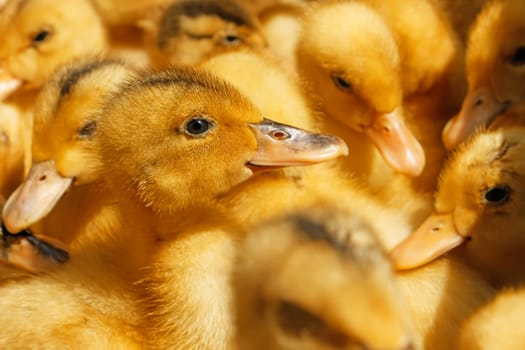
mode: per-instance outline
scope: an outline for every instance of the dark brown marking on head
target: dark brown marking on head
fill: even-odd
[[[322,343],[327,344],[335,348],[343,348],[351,341],[344,333],[328,325],[324,320],[295,304],[285,301],[280,301],[277,311],[277,320],[281,329],[290,336],[296,338],[302,338],[306,335]]]
[[[180,2],[175,2],[167,9],[162,18],[160,23],[157,40],[157,46],[162,49],[166,46],[170,38],[177,36],[181,32],[180,23],[180,17],[185,16],[193,18],[208,15],[214,15],[227,22],[233,23],[239,26],[246,26],[250,28],[255,28],[255,24],[249,13],[239,4],[235,1],[231,0],[187,0]]]
[[[114,61],[95,61],[67,71],[62,77],[59,83],[60,89],[60,99],[68,95],[76,84],[84,77],[93,71],[105,66],[115,63]]]
[[[302,215],[295,215],[290,218],[294,224],[303,235],[310,240],[323,242],[334,248],[338,251],[345,254],[349,253],[349,247],[345,243],[338,240],[330,232],[326,226],[318,222],[312,220]]]

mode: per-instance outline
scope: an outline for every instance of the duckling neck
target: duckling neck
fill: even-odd
[[[325,118],[322,121],[322,131],[326,133],[334,134],[342,138],[347,143],[349,150],[349,157],[338,157],[338,163],[344,172],[358,178],[371,185],[372,188],[380,187],[387,182],[394,172],[384,161],[381,155],[369,138],[365,134],[353,130],[327,114],[325,114]]]

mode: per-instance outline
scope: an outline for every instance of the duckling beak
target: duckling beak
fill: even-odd
[[[0,101],[2,101],[8,97],[8,96],[14,92],[22,85],[22,81],[11,76],[4,70],[0,67]]]
[[[72,183],[73,179],[68,177],[64,177],[58,174],[54,160],[42,162],[33,164],[28,175],[24,181],[11,195],[4,206],[2,214],[4,226],[11,232],[16,233],[28,227],[43,218],[53,209],[55,205]]]
[[[348,148],[345,142],[340,138],[336,136],[313,133],[287,125],[276,122],[265,118],[261,123],[252,123],[250,126],[254,132],[257,140],[258,146],[257,152],[249,163],[258,166],[269,166],[278,167],[307,165],[314,164],[348,155]]]
[[[443,131],[442,137],[445,147],[449,150],[453,148],[462,141],[469,135],[473,133],[476,127],[489,123],[495,117],[505,111],[509,103],[498,102],[493,92],[488,88],[484,87],[468,93],[462,104],[461,111],[447,123]]]
[[[412,269],[428,263],[463,243],[467,239],[461,236],[456,228],[452,214],[433,214],[423,222],[419,228],[391,251],[390,258],[395,268],[399,270]]]
[[[396,171],[411,176],[417,176],[421,174],[425,165],[425,156],[423,148],[405,123],[399,107],[392,112],[378,115],[370,126],[365,128],[365,132],[375,145],[381,154],[384,160]]]

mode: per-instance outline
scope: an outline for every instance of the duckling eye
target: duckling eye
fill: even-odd
[[[492,204],[502,204],[508,201],[510,197],[510,195],[511,189],[507,186],[498,185],[498,186],[493,187],[488,189],[484,194],[484,198],[487,203]]]
[[[97,123],[94,121],[89,121],[78,131],[77,136],[80,139],[84,139],[89,137],[93,135],[97,127]]]
[[[233,34],[229,34],[224,37],[224,42],[227,44],[232,44],[230,45],[237,44],[241,41],[241,40],[239,36]]]
[[[514,66],[520,66],[525,64],[525,46],[522,46],[517,48],[510,58],[510,64]]]
[[[333,81],[336,86],[337,87],[342,90],[346,92],[348,92],[352,90],[352,85],[345,79],[340,76],[336,75],[333,75],[332,78]]]
[[[50,30],[45,29],[40,31],[32,37],[32,43],[35,45],[39,44],[43,42],[50,36],[51,32]]]
[[[196,117],[191,119],[186,123],[184,128],[185,132],[191,136],[202,136],[206,134],[208,132],[215,126],[213,122],[207,119],[200,117]]]

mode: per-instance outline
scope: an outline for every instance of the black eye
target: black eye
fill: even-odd
[[[501,185],[500,185],[487,189],[484,195],[484,198],[487,203],[494,204],[502,204],[508,201],[510,197],[510,193],[511,191],[509,187]]]
[[[204,135],[214,127],[214,123],[207,119],[200,117],[196,117],[191,119],[185,124],[184,131],[185,129],[186,133],[192,136],[202,136]]]
[[[516,66],[520,66],[525,64],[525,46],[521,46],[516,49],[510,58],[509,62],[511,63],[509,64]]]
[[[39,44],[46,40],[50,35],[51,32],[48,30],[42,30],[40,31],[32,37],[32,40],[33,44]]]
[[[346,92],[350,91],[352,90],[352,86],[347,80],[342,77],[338,75],[333,75],[332,78],[333,81],[336,86],[340,89]]]
[[[77,134],[78,138],[87,138],[93,135],[97,127],[97,123],[94,121],[88,121],[78,132]]]
[[[237,36],[233,34],[229,34],[224,37],[224,39],[225,43],[230,44],[236,44],[240,42],[241,41],[240,37]]]

